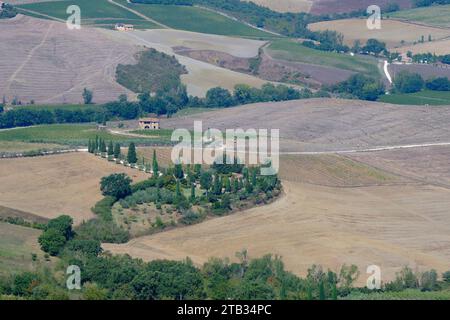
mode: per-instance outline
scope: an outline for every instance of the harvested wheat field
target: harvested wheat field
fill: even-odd
[[[105,244],[104,248],[114,253],[126,253],[146,260],[157,259],[182,259],[189,256],[197,263],[203,263],[210,257],[228,257],[233,259],[235,252],[247,248],[251,257],[256,257],[269,253],[281,255],[288,269],[303,276],[312,264],[319,264],[336,271],[344,264],[356,264],[362,273],[361,284],[366,278],[364,272],[368,265],[376,264],[382,267],[383,280],[392,280],[396,272],[406,265],[420,269],[435,268],[439,271],[447,270],[450,259],[450,217],[447,210],[450,205],[450,189],[408,182],[401,185],[372,185],[373,181],[369,177],[368,186],[356,187],[314,185],[283,180],[285,195],[275,203],[221,218],[212,219],[196,225],[135,239],[124,245]],[[290,164],[291,175],[297,175],[296,166]],[[323,175],[318,175],[319,183],[323,181]]]
[[[450,38],[445,40],[435,41],[430,42],[418,43],[414,45],[404,46],[401,47],[396,50],[400,53],[405,54],[409,51],[413,52],[415,54],[419,54],[432,53],[438,55],[443,55],[450,54]]]
[[[327,99],[309,99],[275,103],[261,103],[197,114],[180,118],[162,119],[162,128],[192,128],[195,120],[203,121],[204,131],[208,128],[227,129],[233,128],[280,129],[280,149],[284,152],[310,152],[362,150],[379,147],[442,142],[450,142],[450,132],[448,128],[448,119],[450,119],[450,106],[429,107],[423,106],[403,106],[355,100]]]
[[[24,103],[28,103],[32,100],[39,104],[50,103],[77,103],[82,102],[82,91],[86,87],[94,91],[94,102],[100,103],[115,100],[119,94],[128,94],[131,98],[135,95],[115,82],[115,68],[120,63],[134,63],[134,55],[139,49],[135,46],[123,44],[101,33],[98,29],[86,28],[79,30],[68,30],[64,23],[38,19],[19,15],[12,19],[0,20],[0,44],[0,56],[9,58],[0,60],[0,92],[6,96],[7,101],[11,101],[14,97]]]
[[[252,57],[257,55],[259,47],[265,43],[260,41],[242,39],[222,36],[208,35],[182,31],[166,30],[152,30],[121,33],[105,30],[101,31],[111,36],[121,42],[153,48],[164,53],[175,56],[180,63],[186,67],[188,74],[181,76],[182,82],[186,84],[188,93],[195,96],[204,97],[209,89],[219,86],[233,91],[235,84],[247,84],[256,87],[261,87],[266,81],[253,76],[233,71],[200,61],[184,56],[176,54],[173,48],[182,47],[191,48],[200,50],[205,49],[211,49],[227,53],[239,57]]]
[[[367,19],[344,19],[342,20],[328,21],[311,24],[309,26],[312,31],[327,30],[334,30],[344,34],[344,42],[348,45],[353,45],[355,40],[359,40],[364,43],[369,39],[374,38],[387,44],[388,48],[393,49],[405,45],[412,44],[420,41],[423,35],[426,41],[430,34],[434,40],[444,39],[450,37],[450,29],[446,29],[426,26],[405,22],[394,20],[382,20],[381,30],[369,30],[367,27]]]
[[[275,0],[277,1],[271,0],[253,0],[252,2],[256,3],[256,4],[270,8],[272,10],[279,12],[309,12],[313,4],[314,0]]]
[[[30,213],[46,218],[54,218],[62,214],[66,214],[73,217],[75,225],[94,217],[90,209],[96,202],[102,199],[99,184],[101,178],[113,173],[126,173],[136,181],[144,179],[149,176],[141,172],[111,163],[87,153],[73,153],[69,154],[31,158],[9,159],[0,160],[0,206],[6,207]]]
[[[383,8],[394,2],[391,0],[313,0],[313,5],[309,13],[316,14],[327,14],[344,13],[348,13],[353,12],[359,10],[365,10],[368,6],[373,5],[377,5]],[[412,0],[396,0],[395,3],[399,5],[401,9],[410,8],[412,7]]]
[[[412,179],[426,183],[440,185],[450,188],[450,146],[432,146],[434,147],[415,148],[399,150],[385,151],[366,153],[358,153],[350,156],[352,159],[366,163],[381,170],[385,170],[407,178]]]

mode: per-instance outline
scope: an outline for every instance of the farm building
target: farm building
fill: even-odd
[[[115,30],[120,31],[133,31],[134,29],[134,25],[130,24],[116,23],[115,26]]]
[[[148,130],[159,130],[160,128],[160,120],[157,118],[141,118],[143,119],[139,119],[139,125],[141,129]]]

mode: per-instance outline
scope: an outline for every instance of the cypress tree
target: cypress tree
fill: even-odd
[[[94,153],[98,152],[99,150],[99,139],[98,134],[95,139],[94,148]]]
[[[128,163],[132,164],[136,164],[137,162],[137,157],[135,144],[132,142],[131,142],[128,149],[127,159]]]
[[[257,182],[256,168],[255,170],[255,167],[252,171],[251,180],[252,185],[255,186],[256,186]]]
[[[320,280],[319,287],[319,300],[326,300],[325,289],[324,285],[324,281],[322,280]]]
[[[191,187],[191,202],[194,202],[196,198],[195,191],[195,186],[192,182]]]
[[[181,198],[181,193],[180,182],[181,181],[177,180],[176,189],[176,194],[177,198]]]
[[[88,152],[91,153],[92,153],[92,144],[91,139],[89,139],[88,144]]]
[[[118,159],[119,157],[120,159],[121,153],[121,147],[119,143],[116,143],[114,147],[114,158]]]
[[[104,140],[102,138],[100,141],[100,152],[104,153],[107,152],[106,144]]]
[[[114,155],[114,149],[112,141],[110,141],[108,147],[108,155],[110,156]]]
[[[225,188],[226,192],[230,192],[232,191],[230,180],[227,176],[225,179]]]
[[[152,168],[153,174],[156,176],[157,175],[159,171],[159,167],[156,154],[156,150],[153,150]]]

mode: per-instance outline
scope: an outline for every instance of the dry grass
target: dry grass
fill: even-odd
[[[41,265],[51,263],[44,260],[44,254],[41,250],[37,241],[41,231],[0,222],[0,276],[27,270],[33,270],[36,264],[40,263]],[[37,259],[41,262],[32,262],[32,254],[37,254]]]
[[[414,54],[429,53],[433,53],[437,55],[445,55],[450,53],[450,39],[445,40],[435,41],[430,42],[420,43],[413,45],[405,46],[401,47],[396,50],[400,53],[404,53],[405,54],[409,51],[413,52]]]
[[[378,30],[368,30],[366,23],[366,19],[345,19],[343,20],[327,21],[312,24],[309,26],[311,30],[315,31],[328,29],[338,31],[344,35],[344,42],[349,45],[353,45],[355,40],[359,40],[365,43],[368,39],[373,38],[377,39],[386,43],[388,47],[392,49],[405,45],[412,44],[419,41],[423,35],[426,42],[430,34],[434,40],[446,38],[450,36],[450,29],[446,29],[424,26],[411,23],[392,20],[382,20],[382,29]]]
[[[141,180],[147,177],[144,173],[120,166],[86,153],[72,153],[74,154],[57,155],[44,157],[0,160],[0,205],[27,212],[46,218],[54,218],[62,214],[67,214],[73,217],[76,224],[93,217],[91,207],[102,198],[99,188],[100,179],[104,176],[114,173],[126,173],[136,181]]]
[[[437,146],[433,147],[411,149],[388,151],[383,151],[371,153],[363,153],[352,155],[351,158],[388,171],[404,177],[421,181],[425,183],[429,183],[446,186],[450,188],[450,167],[449,163],[450,155],[450,146]]]
[[[253,0],[252,2],[269,8],[275,11],[282,12],[309,12],[313,4],[314,0],[275,0],[277,1],[271,0]]]

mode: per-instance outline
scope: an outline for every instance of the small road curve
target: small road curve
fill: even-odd
[[[383,67],[385,75],[391,85],[393,81],[388,69],[389,64],[387,60],[385,60],[384,63],[384,69]]]
[[[150,18],[143,14],[137,11],[126,6],[116,2],[113,0],[108,0],[108,2],[117,6],[121,7],[121,8],[133,13],[134,14],[142,18],[147,21],[151,22],[163,28],[167,29],[171,29],[170,27],[159,22],[155,20]],[[126,2],[130,3],[129,1]]]

